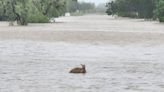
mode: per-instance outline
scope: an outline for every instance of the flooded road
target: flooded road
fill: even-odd
[[[102,92],[100,91],[109,92],[160,92],[164,91],[164,70],[163,72],[164,66],[163,58],[164,50],[163,45],[150,47],[152,46],[134,45],[123,46],[113,45],[102,45],[80,44],[73,44],[61,42],[54,43],[44,42],[22,41],[1,41],[0,44],[0,88],[1,92],[55,92]],[[77,75],[68,73],[71,68],[80,64],[86,64],[87,70],[87,74],[83,75],[78,73]]]
[[[87,16],[59,18],[61,19],[56,20],[60,23],[54,24],[42,24],[42,27],[38,24],[31,24],[27,27],[21,27],[17,26],[13,27],[7,27],[7,23],[0,23],[1,26],[0,33],[0,92],[163,92],[164,90],[164,56],[163,58],[164,52],[164,40],[163,25],[156,22],[150,22],[141,20],[125,19],[120,19],[120,20],[105,16],[101,15],[97,16],[96,15],[92,16]],[[70,74],[69,70],[81,64],[86,64],[87,74]],[[136,26],[132,26],[128,27],[125,23],[136,24]],[[100,25],[94,26],[94,24],[100,24],[96,21],[101,21]],[[93,25],[89,20],[91,17],[93,21]],[[108,18],[111,20],[106,20]],[[113,25],[108,25],[113,23]],[[105,29],[100,29],[102,27]]]

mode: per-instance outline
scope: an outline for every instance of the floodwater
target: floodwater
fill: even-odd
[[[150,32],[155,33],[152,36],[156,38],[155,40],[145,37],[141,43],[139,40],[135,43],[131,42],[131,40],[119,39],[124,41],[116,43],[118,44],[107,42],[102,42],[89,39],[86,38],[85,40],[90,40],[94,42],[82,42],[76,43],[73,38],[70,42],[65,41],[64,37],[60,40],[47,41],[43,40],[36,40],[34,36],[32,36],[35,41],[28,39],[22,39],[18,37],[14,39],[1,39],[0,42],[0,92],[164,92],[164,53],[164,45],[162,39],[163,32],[162,25],[155,22],[151,22],[145,21],[152,26],[151,28],[145,27],[140,24],[145,22],[136,20],[129,19],[125,19],[121,21],[121,23],[130,22],[134,23],[139,24],[138,27],[142,29],[143,26],[146,31],[152,28],[157,31],[158,35],[153,31],[151,29]],[[87,74],[70,74],[69,70],[73,68],[82,64],[86,64]],[[59,26],[64,25],[68,26],[69,22],[73,23],[80,19],[88,18],[88,16],[84,16],[80,17],[76,17],[66,18],[66,23],[60,24],[53,24]],[[140,33],[135,40],[139,39],[142,34],[142,30],[140,30]],[[119,23],[118,19],[114,19],[111,21]],[[58,20],[64,22],[64,17]],[[97,22],[97,16],[93,17]],[[106,24],[107,22],[105,19],[104,22],[100,22]],[[4,31],[7,30],[3,24]],[[68,20],[68,19],[76,19],[73,21]],[[75,31],[76,27],[71,30]],[[81,20],[83,24],[86,22]],[[120,29],[118,27],[117,29],[121,30],[122,26]],[[119,38],[117,34],[116,39]],[[25,29],[29,29],[26,26]],[[129,31],[133,31],[130,28]],[[124,35],[124,37],[130,37]],[[152,25],[156,26],[153,28]],[[113,40],[111,39],[105,39],[108,40]],[[90,30],[93,31],[91,27]],[[114,36],[118,33],[114,34]],[[102,30],[95,30],[98,31]],[[121,36],[121,34],[118,35]]]

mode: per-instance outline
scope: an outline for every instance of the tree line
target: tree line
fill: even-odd
[[[63,14],[65,10],[65,4],[64,0],[0,0],[0,18],[1,20],[5,20],[10,21],[10,23],[17,21],[18,24],[22,25],[26,25],[30,22],[46,22],[50,21],[48,19],[55,16],[59,16]]]
[[[116,15],[126,17],[138,18],[153,19],[157,19],[161,22],[164,22],[164,0],[115,0],[113,1],[112,1],[108,3],[106,4],[108,5],[106,5],[108,9],[106,10],[108,11],[106,11],[108,15]]]
[[[49,22],[50,19],[56,17],[62,16],[67,12],[74,12],[78,10],[84,10],[84,11],[92,8],[94,6],[89,3],[80,3],[76,0],[0,0],[0,21],[9,21],[12,26],[13,24],[13,22],[17,21],[17,24],[22,25],[27,25],[29,23],[45,23]]]

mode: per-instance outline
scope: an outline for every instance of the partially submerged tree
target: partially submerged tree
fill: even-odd
[[[107,6],[108,7],[107,12],[109,15],[114,14],[116,14],[120,16],[131,17],[146,18],[146,19],[148,18],[152,18],[154,16],[153,12],[155,8],[155,4],[156,0],[115,0],[113,1],[108,3]]]
[[[28,7],[27,6],[28,0],[1,0],[1,1],[5,6],[4,11],[5,9],[5,15],[8,16],[8,20],[10,21],[10,24],[16,20],[19,25],[27,25],[27,21]]]
[[[57,17],[63,15],[65,12],[65,0],[0,0],[0,18],[3,17],[7,17],[7,20],[10,21],[11,26],[13,22],[16,21],[20,25],[27,25],[29,21],[30,22],[48,22],[50,17]]]
[[[153,12],[155,12],[155,16],[159,19],[160,22],[164,22],[164,0],[158,0],[156,6],[156,10]]]
[[[45,16],[48,16],[49,18],[52,17],[57,17],[62,15],[65,11],[65,1],[63,0],[33,0],[33,3],[34,5],[39,11],[40,12]]]
[[[4,1],[2,0],[0,0],[0,21],[4,21],[7,20],[6,11],[6,6]]]
[[[48,23],[51,18],[58,17],[64,15],[67,9],[68,9],[67,4],[68,1],[72,3],[73,3],[74,6],[76,6],[74,10],[71,9],[73,8],[68,8],[72,11],[70,12],[75,12],[77,10],[85,11],[92,8],[93,6],[92,4],[84,3],[78,3],[77,0],[0,0],[0,20],[6,20],[10,22],[10,25],[13,25],[13,22],[16,21],[17,21],[17,24],[22,25],[27,25],[29,23]]]

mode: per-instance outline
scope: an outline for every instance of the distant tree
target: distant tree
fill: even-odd
[[[40,12],[44,15],[50,17],[57,17],[62,15],[65,11],[65,1],[63,0],[33,0],[33,3]]]
[[[83,12],[85,12],[91,10],[95,8],[95,5],[93,3],[79,2],[76,0],[66,0],[67,2],[66,8],[67,12],[68,12],[72,13],[78,11],[76,10]]]
[[[155,15],[159,20],[160,22],[164,22],[164,0],[158,0],[156,6]]]
[[[0,21],[8,20],[7,19],[6,13],[6,9],[5,2],[2,0],[0,0]]]
[[[3,16],[7,16],[9,21],[10,21],[11,25],[13,21],[17,20],[17,23],[21,25],[27,25],[27,16],[26,16],[28,12],[28,7],[27,6],[28,0],[0,0],[0,2],[2,6],[1,5],[2,9],[1,7],[2,14]]]
[[[138,0],[139,4],[137,7],[137,11],[139,15],[140,18],[153,18],[154,14],[154,12],[156,4],[156,2],[155,4],[156,0]]]
[[[82,3],[78,3],[78,10],[84,12],[84,13],[90,10],[91,10],[95,9],[95,5],[93,3],[89,3],[83,2]]]
[[[63,15],[64,15],[65,11],[66,4],[65,0],[0,0],[0,20],[6,20],[10,21],[10,25],[11,24],[15,21],[20,25],[27,25],[29,21],[30,22],[48,22],[49,18],[53,17],[57,17]]]
[[[107,3],[107,6],[106,4],[107,9],[106,13],[109,15],[113,15],[117,13],[118,8],[114,1],[110,1],[112,2]]]
[[[56,17],[63,16],[68,8],[70,12],[75,12],[77,10],[85,11],[90,9],[93,8],[93,4],[87,3],[80,3],[76,0],[0,0],[0,20],[5,20],[9,21],[12,26],[13,24],[14,23],[12,22],[17,21],[17,24],[22,25],[26,25],[30,22],[31,23],[42,23],[49,22],[49,19]],[[72,3],[72,4],[69,5],[69,7],[67,7],[67,3],[68,1]]]
[[[66,0],[67,4],[66,5],[66,11],[69,12],[76,12],[78,9],[78,4],[77,0]]]
[[[132,17],[147,18],[152,18],[154,16],[153,12],[155,8],[155,4],[156,0],[114,0],[116,1],[109,2],[107,5],[108,9],[107,10],[107,14],[111,15],[112,14],[116,14],[120,16]]]

